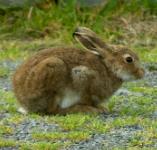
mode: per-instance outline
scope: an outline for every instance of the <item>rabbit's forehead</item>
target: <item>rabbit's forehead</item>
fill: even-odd
[[[116,53],[120,56],[123,56],[120,58],[126,58],[126,56],[131,57],[132,57],[136,60],[139,60],[139,58],[137,54],[133,51],[128,49],[122,49],[120,50]]]

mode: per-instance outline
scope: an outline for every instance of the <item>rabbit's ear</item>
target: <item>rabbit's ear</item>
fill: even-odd
[[[106,44],[98,37],[96,33],[95,33],[91,30],[85,27],[78,27],[73,34],[73,37],[80,43],[88,50],[89,50],[93,53],[97,55],[101,55],[101,54],[103,50],[106,46]]]

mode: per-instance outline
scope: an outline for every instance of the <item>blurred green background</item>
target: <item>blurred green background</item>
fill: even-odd
[[[85,0],[33,0],[35,1],[27,0],[22,1],[18,0],[0,0],[0,34],[1,44],[0,49],[5,50],[5,56],[7,56],[11,59],[17,58],[14,56],[20,56],[24,57],[26,53],[29,54],[34,50],[45,48],[52,46],[65,46],[77,45],[72,38],[72,33],[77,26],[85,26],[90,28],[96,32],[107,42],[117,44],[121,44],[126,45],[138,51],[144,61],[154,61],[156,57],[157,37],[157,0]],[[10,52],[6,52],[8,50],[11,49]],[[15,51],[11,50],[15,48]],[[24,54],[20,54],[21,51]]]
[[[22,1],[18,0],[13,1],[9,0],[0,0],[0,38],[28,40],[34,38],[41,38],[50,37],[55,40],[58,40],[58,44],[61,43],[71,43],[72,38],[71,35],[75,27],[80,26],[85,26],[90,28],[97,32],[101,36],[106,40],[113,43],[131,45],[139,47],[140,46],[151,49],[156,46],[157,34],[157,0],[89,0],[85,1],[81,0],[60,0],[56,1],[52,0],[36,0],[32,1],[28,0]]]

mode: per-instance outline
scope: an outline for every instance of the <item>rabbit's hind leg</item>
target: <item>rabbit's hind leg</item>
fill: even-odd
[[[19,99],[20,104],[30,112],[43,113],[47,113],[48,110],[51,106],[51,108],[55,108],[54,105],[56,105],[57,101],[55,97],[56,97],[58,90],[63,88],[65,85],[67,73],[67,71],[66,67],[64,63],[61,59],[54,57],[50,57],[45,59],[35,66],[33,67],[28,76],[25,83],[25,90],[22,98]]]
[[[29,114],[28,113],[28,111],[22,107],[19,107],[17,111],[22,114],[25,115]]]

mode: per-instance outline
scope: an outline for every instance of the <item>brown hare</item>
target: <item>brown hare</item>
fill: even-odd
[[[125,47],[119,46],[109,45],[102,41],[94,32],[87,28],[83,27],[78,27],[75,31],[73,35],[75,39],[81,43],[85,48],[84,50],[73,48],[51,48],[40,51],[30,58],[23,64],[18,68],[13,77],[13,86],[16,97],[21,106],[22,107],[18,110],[23,113],[32,112],[44,114],[64,114],[80,112],[88,113],[92,112],[96,113],[100,113],[106,110],[101,107],[100,108],[100,104],[106,101],[122,84],[125,81],[133,80],[142,78],[144,75],[144,69],[141,67],[138,56],[131,50]]]

